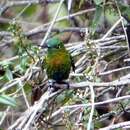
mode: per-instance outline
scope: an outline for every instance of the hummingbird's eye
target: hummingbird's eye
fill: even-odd
[[[60,47],[60,45],[57,45],[55,48],[59,49]]]
[[[61,48],[59,44],[58,47],[59,48]]]

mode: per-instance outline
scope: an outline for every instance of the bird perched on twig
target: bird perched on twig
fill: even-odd
[[[58,83],[60,84],[65,83],[66,85],[66,82],[64,80],[68,79],[71,68],[71,66],[74,72],[75,70],[75,66],[72,58],[70,54],[66,49],[64,46],[64,43],[58,38],[54,37],[47,41],[45,45],[44,44],[44,48],[46,45],[47,49],[47,54],[45,58],[45,67],[48,78],[49,79],[53,80],[52,86],[53,88],[54,83]]]

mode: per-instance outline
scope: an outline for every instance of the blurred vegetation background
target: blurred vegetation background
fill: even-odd
[[[54,19],[57,10],[60,4],[61,0],[1,0],[0,3],[0,126],[1,130],[5,130],[12,126],[22,115],[29,107],[33,105],[35,100],[38,101],[41,96],[47,91],[47,79],[45,71],[42,65],[46,52],[46,51],[41,45],[42,41]],[[74,59],[76,68],[76,72],[70,74],[69,83],[80,83],[88,81],[96,83],[109,82],[124,80],[128,80],[130,67],[129,66],[129,49],[130,45],[129,41],[130,7],[130,0],[64,0],[61,6],[61,8],[48,36],[46,40],[54,36],[58,37],[62,40]],[[90,117],[91,107],[76,107],[72,109],[66,109],[62,114],[58,114],[54,117],[52,117],[53,113],[57,111],[62,107],[71,105],[82,104],[88,104],[92,102],[91,96],[92,94],[89,89],[89,87],[84,87],[82,88],[77,88],[66,90],[49,100],[40,114],[34,122],[38,125],[36,126],[30,126],[29,130],[38,129],[45,129],[56,130],[60,129],[75,130],[82,130],[87,129]],[[91,129],[94,130],[98,129],[130,120],[129,104],[130,102],[128,98],[120,101],[103,105],[99,105],[95,107],[91,124]],[[115,98],[125,96],[130,94],[129,83],[124,84],[104,87],[103,85],[93,88],[95,93],[94,102],[103,102]],[[117,129],[120,130],[119,125]]]

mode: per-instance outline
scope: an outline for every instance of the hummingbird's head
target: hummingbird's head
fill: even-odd
[[[49,39],[46,44],[47,44],[47,48],[50,49],[52,48],[55,49],[53,48],[57,49],[64,48],[64,45],[62,41],[58,38],[54,37],[54,38]]]

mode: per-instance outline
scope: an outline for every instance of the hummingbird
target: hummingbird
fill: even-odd
[[[47,48],[47,54],[45,58],[45,67],[48,78],[48,79],[52,80],[53,83],[52,87],[53,87],[54,83],[64,84],[64,83],[68,85],[69,88],[69,84],[66,82],[64,81],[68,79],[71,69],[71,67],[74,72],[75,70],[75,68],[74,61],[71,55],[65,47],[63,42],[58,38],[56,37],[54,37],[50,39],[45,43],[45,45]]]

